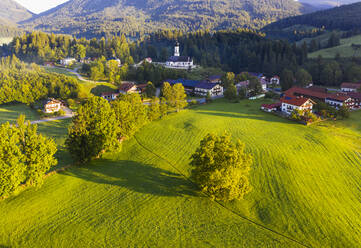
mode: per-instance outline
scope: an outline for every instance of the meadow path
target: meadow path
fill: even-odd
[[[40,120],[32,121],[31,124],[36,124],[41,123],[54,121],[58,120],[69,119],[73,117],[74,116],[74,112],[70,109],[67,107],[62,107],[62,110],[64,110],[65,114],[64,116],[60,116],[56,117],[42,119]]]

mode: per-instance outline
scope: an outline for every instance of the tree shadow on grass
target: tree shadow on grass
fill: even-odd
[[[148,165],[132,161],[120,161],[98,160],[85,167],[74,168],[68,171],[62,172],[63,174],[83,179],[89,181],[101,184],[107,184],[117,186],[124,187],[137,192],[161,196],[179,196],[186,195],[193,196],[197,195],[197,189],[192,183],[181,176],[181,175]]]
[[[95,96],[99,96],[103,93],[109,93],[107,92],[111,93],[110,92],[112,93],[116,91],[112,88],[108,86],[104,85],[99,85],[91,89],[91,93],[95,95]]]
[[[268,115],[256,114],[244,114],[238,113],[224,112],[216,111],[218,112],[212,111],[197,111],[198,114],[209,115],[232,118],[247,119],[259,120],[269,122],[275,122],[287,124],[301,125],[297,123],[282,117],[273,115],[274,114],[269,113]]]

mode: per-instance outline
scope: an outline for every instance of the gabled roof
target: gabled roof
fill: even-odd
[[[327,99],[334,100],[338,101],[343,102],[351,98],[352,97],[345,95],[347,94],[329,94],[327,98]]]
[[[131,90],[135,85],[134,83],[129,83],[129,82],[127,83],[122,83],[119,89],[119,91],[127,92]]]
[[[361,88],[361,82],[355,83],[351,83],[345,82],[341,84],[341,88],[344,88],[357,89]]]
[[[284,96],[286,97],[281,98],[281,103],[284,103],[296,106],[302,106],[309,101],[311,101],[312,104],[316,104],[310,98],[298,97]]]
[[[177,79],[175,80],[168,80],[164,81],[167,82],[172,85],[179,83],[181,83],[184,87],[188,87],[193,88],[199,83],[199,81],[183,79]]]
[[[212,89],[218,85],[220,84],[214,83],[210,83],[202,81],[202,82],[197,83],[195,87],[196,88],[211,90]]]
[[[272,109],[277,108],[281,106],[281,102],[277,103],[271,104],[262,104],[262,107],[269,109]]]
[[[361,101],[361,92],[347,92],[346,95],[347,95],[354,99],[358,101]]]
[[[61,101],[57,100],[53,98],[49,98],[44,101],[44,105],[51,104],[61,104]]]
[[[288,96],[295,96],[295,94],[303,95],[309,97],[321,99],[326,99],[328,95],[327,93],[323,92],[315,91],[309,88],[293,87],[283,93]]]
[[[168,62],[190,62],[193,60],[189,57],[185,56],[171,56],[168,60]]]

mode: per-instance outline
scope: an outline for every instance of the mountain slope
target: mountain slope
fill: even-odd
[[[5,21],[8,22],[16,23],[30,18],[34,15],[32,13],[22,6],[16,2],[12,0],[1,0],[0,3],[0,19]]]
[[[320,11],[304,15],[286,18],[277,22],[271,24],[265,27],[264,30],[268,31],[285,29],[293,26],[300,25],[305,25],[319,28],[323,28],[327,30],[340,30],[347,31],[355,29],[361,29],[361,2],[334,8],[328,10]]]
[[[243,27],[260,28],[274,21],[290,16],[292,16],[311,11],[311,8],[293,0],[284,0],[282,4],[277,0],[265,0],[261,1],[253,0],[147,0],[72,0],[59,6],[23,23],[23,27],[40,29],[46,31],[75,34],[79,36],[92,36],[95,34],[123,32],[123,33],[146,32],[157,30],[161,28],[175,28],[190,31],[207,28],[212,30],[216,30],[235,27]]]

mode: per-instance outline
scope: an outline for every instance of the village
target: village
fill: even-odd
[[[266,112],[273,113],[292,119],[302,119],[307,123],[315,120],[308,116],[315,114],[313,118],[324,117],[333,117],[330,113],[321,113],[321,111],[325,112],[327,110],[318,108],[318,113],[315,106],[320,103],[324,103],[336,110],[344,108],[348,111],[359,109],[361,106],[361,82],[343,82],[340,89],[321,87],[313,84],[311,81],[307,87],[294,86],[284,91],[281,90],[280,83],[282,79],[277,75],[266,77],[263,73],[247,72],[242,72],[236,78],[252,78],[257,79],[260,91],[254,94],[249,90],[250,80],[236,81],[234,84],[237,90],[238,95],[244,92],[246,98],[253,100],[266,97],[266,94],[270,93],[275,102],[261,105],[260,109]],[[162,86],[166,82],[172,85],[181,84],[189,97],[195,99],[199,103],[205,103],[207,98],[212,99],[223,98],[227,90],[224,82],[223,82],[225,75],[210,75],[202,80],[192,80],[183,78],[163,80]],[[139,66],[144,63],[153,63],[157,66],[178,70],[191,70],[197,68],[191,57],[185,56],[181,56],[180,49],[180,43],[176,42],[174,49],[174,54],[165,63],[155,62],[149,57],[134,66],[135,67]],[[120,94],[128,94],[137,93],[144,96],[147,87],[147,83],[139,83],[131,81],[122,81],[121,85],[116,91],[108,92],[102,92],[100,96],[109,101],[113,101],[117,99]],[[48,99],[44,106],[44,113],[49,114],[59,112],[64,104],[60,101],[55,99]],[[74,58],[65,58],[58,62],[64,67],[68,67],[75,63],[88,64],[95,60],[95,58],[83,58],[78,61]],[[115,60],[119,67],[123,66],[119,58],[111,57],[108,61]],[[156,89],[156,96],[160,97],[162,87]],[[55,63],[46,62],[43,66],[53,67]]]

